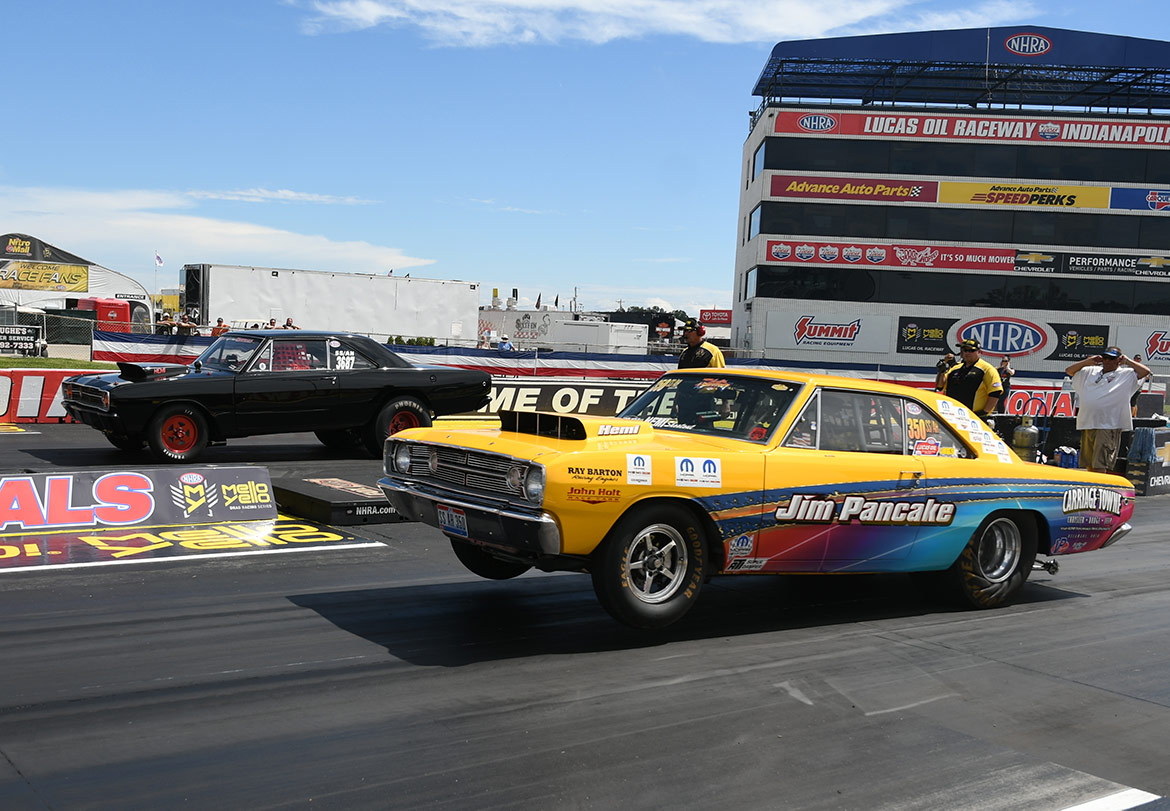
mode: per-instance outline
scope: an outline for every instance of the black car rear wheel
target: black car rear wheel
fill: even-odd
[[[200,455],[206,446],[209,439],[207,421],[201,412],[192,405],[175,404],[162,407],[152,419],[147,434],[147,440],[154,455],[161,462],[185,462],[192,461]]]
[[[526,564],[497,559],[485,550],[469,542],[451,538],[451,546],[456,556],[463,565],[471,572],[483,578],[497,580],[504,580],[516,577],[526,572],[532,567]]]
[[[414,397],[400,397],[389,402],[363,431],[363,443],[370,454],[380,458],[387,436],[411,428],[431,426],[432,422],[429,410]]]

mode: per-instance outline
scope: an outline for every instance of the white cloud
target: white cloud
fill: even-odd
[[[730,0],[311,0],[312,15],[302,22],[303,31],[312,34],[365,29],[378,26],[415,27],[437,44],[448,46],[483,46],[520,43],[582,41],[597,43],[655,35],[677,35],[715,43],[773,42],[784,39],[818,37],[848,30],[852,33],[988,25],[1024,19],[1035,11],[1028,1],[993,0],[941,10],[938,0]]]
[[[406,256],[400,249],[359,241],[339,241],[320,234],[303,234],[259,224],[200,216],[184,211],[194,206],[190,194],[148,190],[97,191],[76,189],[0,186],[0,220],[8,231],[30,234],[86,259],[133,276],[151,287],[154,251],[163,255],[169,275],[187,262],[209,262],[346,271],[383,272],[389,268],[402,269],[431,264],[434,260]]]
[[[256,202],[309,203],[331,205],[363,205],[378,202],[354,197],[346,197],[294,191],[285,189],[271,190],[260,188],[223,191],[213,191],[195,190],[186,192],[191,198],[197,199]]]

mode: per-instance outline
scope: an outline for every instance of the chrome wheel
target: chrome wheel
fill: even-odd
[[[681,534],[674,527],[664,524],[653,524],[642,529],[628,546],[624,562],[631,591],[640,601],[650,604],[657,604],[669,600],[686,581],[688,568],[687,546]]]
[[[999,518],[987,526],[980,537],[975,551],[977,565],[984,578],[991,583],[1000,583],[1005,581],[1017,571],[1022,553],[1021,533],[1016,523],[1009,518]]]

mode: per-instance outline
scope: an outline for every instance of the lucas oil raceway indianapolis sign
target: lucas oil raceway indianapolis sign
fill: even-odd
[[[48,473],[0,477],[0,573],[43,567],[64,568],[200,556],[288,551],[323,546],[335,549],[358,539],[318,525],[279,515],[267,469],[258,467],[241,466]]]

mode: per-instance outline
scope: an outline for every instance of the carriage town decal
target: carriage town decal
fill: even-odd
[[[1008,38],[1005,42],[1005,48],[1016,55],[1029,57],[1043,55],[1053,48],[1053,42],[1041,34],[1033,33],[1020,33]]]
[[[1043,350],[1048,342],[1048,336],[1042,327],[1022,319],[1007,317],[987,317],[973,320],[959,326],[956,335],[956,342],[972,339],[979,341],[983,352],[994,355],[1009,355],[1013,357],[1035,354]]]

